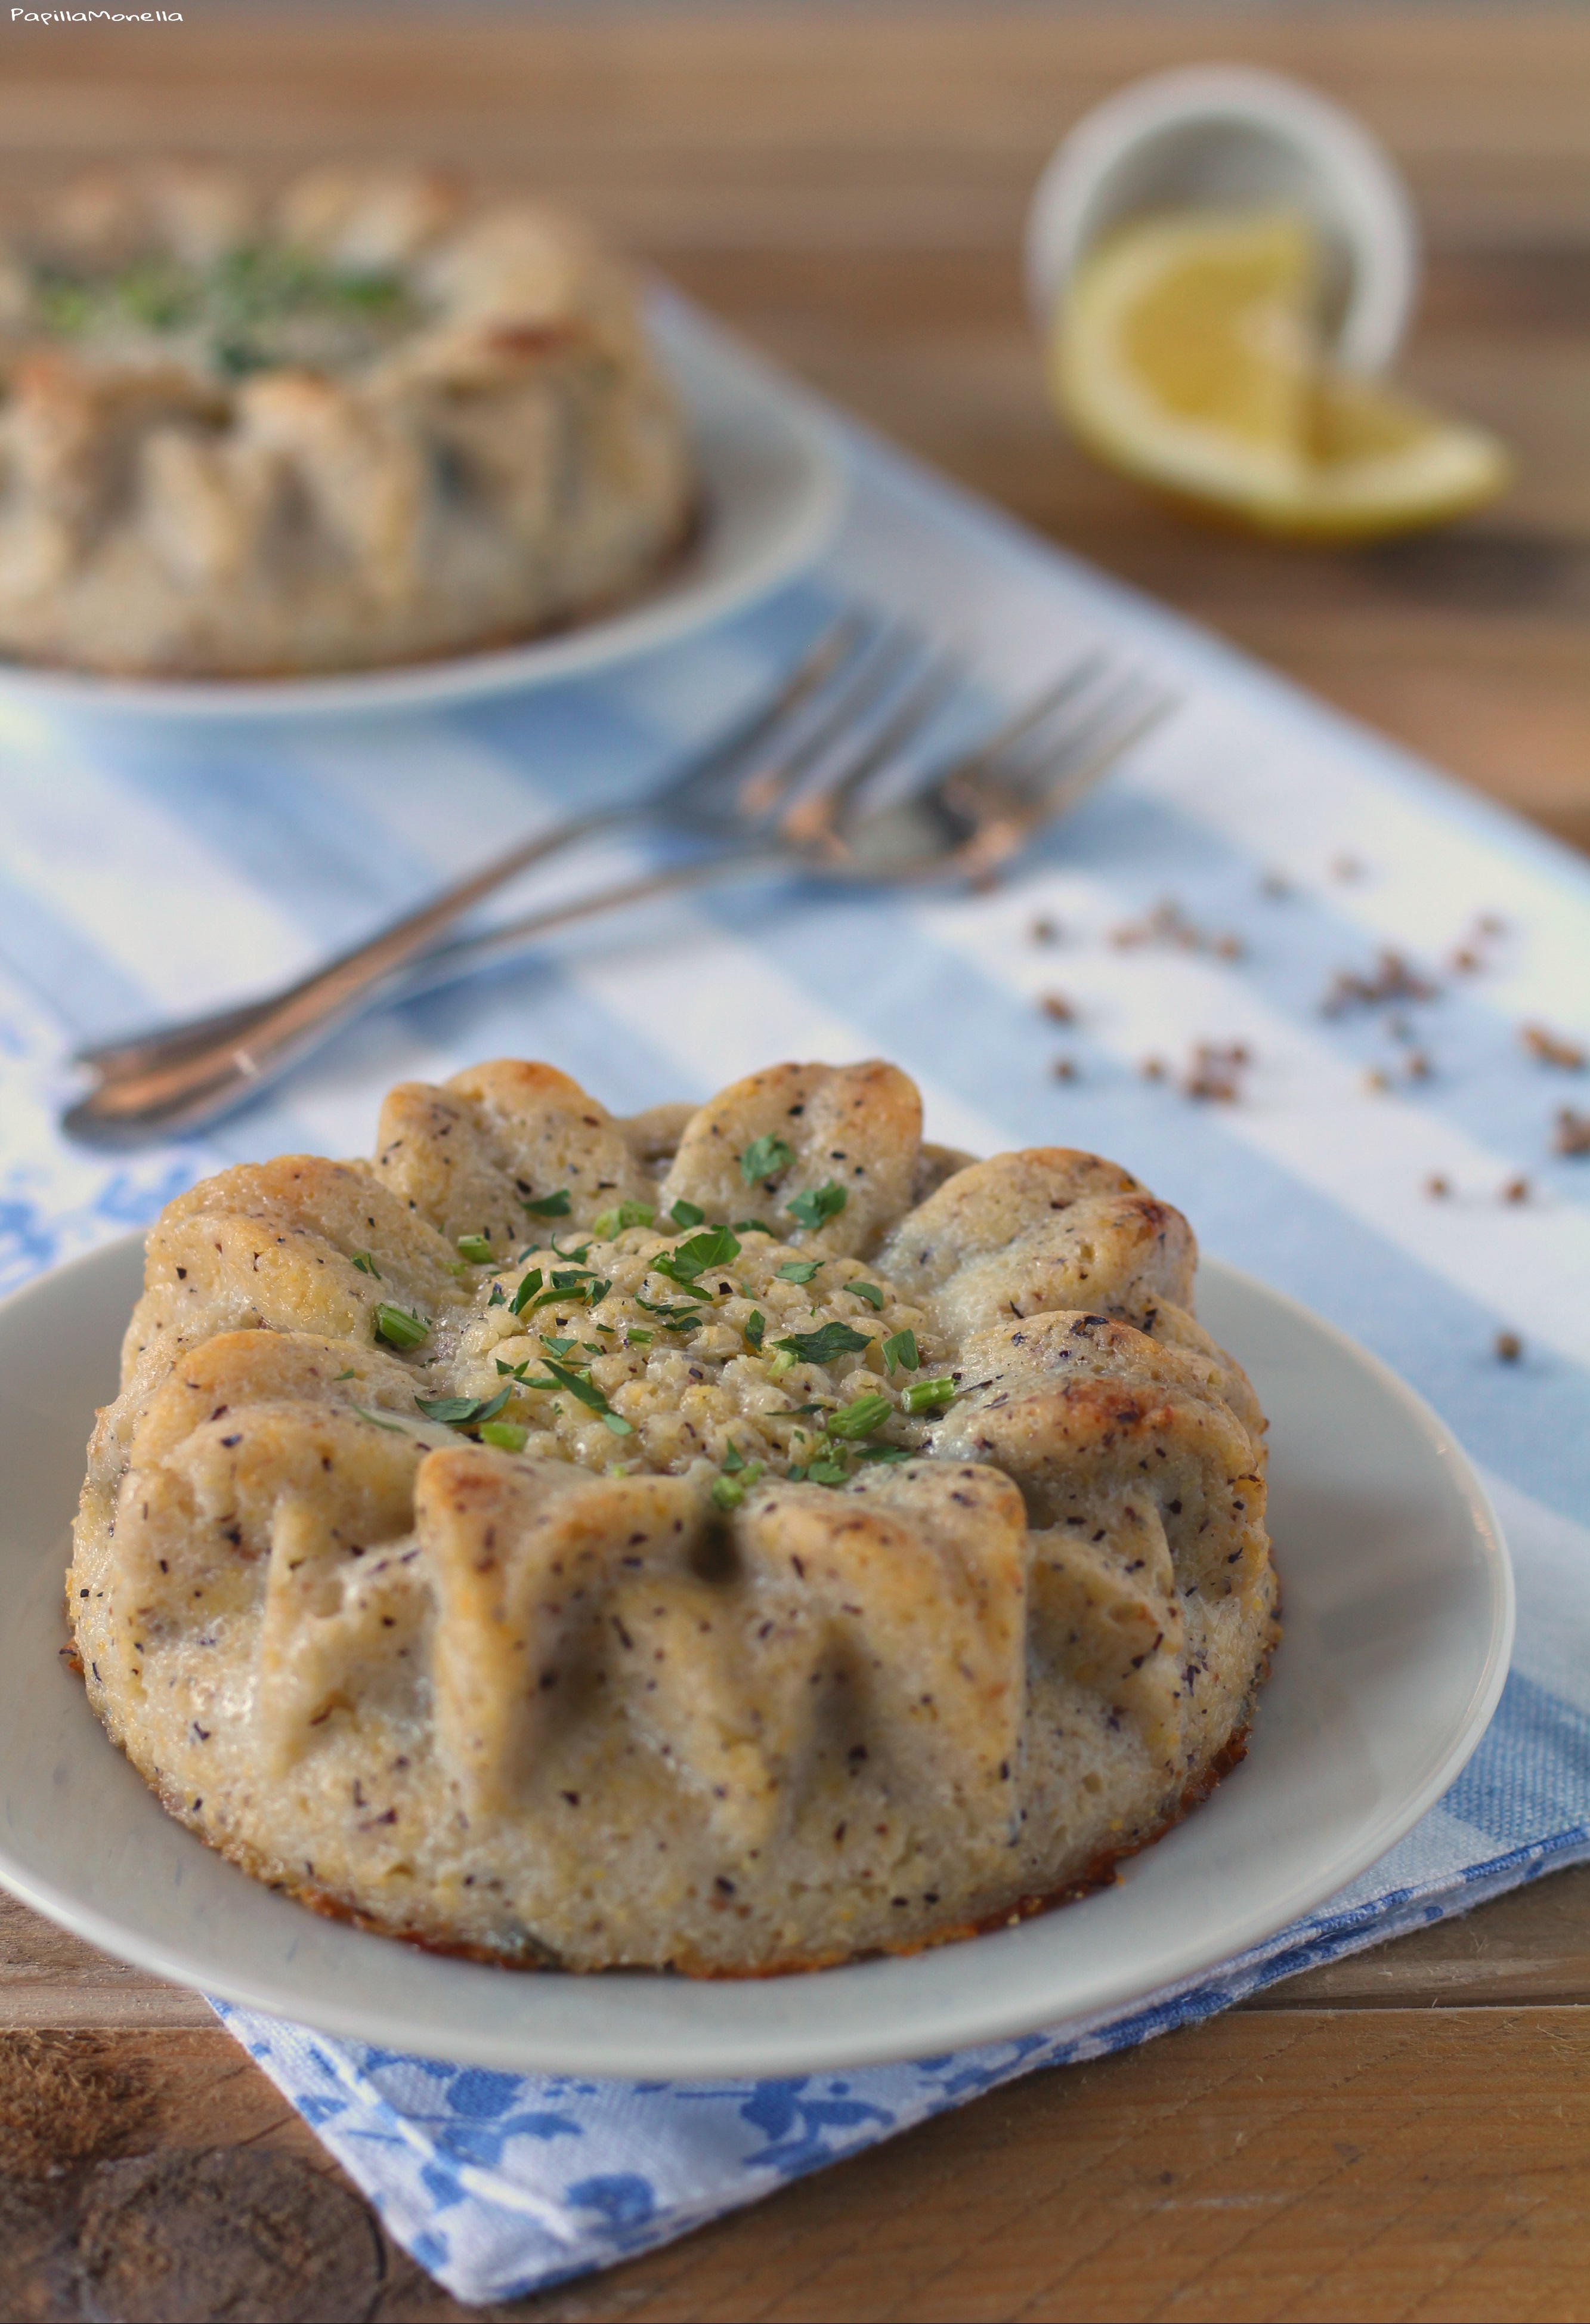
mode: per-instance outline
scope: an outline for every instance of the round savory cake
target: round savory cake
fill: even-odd
[[[580,226],[531,202],[477,203],[436,173],[326,168],[299,178],[269,204],[217,166],[170,163],[79,180],[0,244],[0,651],[26,660],[129,673],[230,677],[345,669],[436,656],[520,638],[625,598],[651,578],[688,536],[696,491],[681,412],[645,331],[631,280]]]
[[[550,1065],[504,1060],[389,1093],[372,1163],[293,1157],[227,1169],[170,1203],[152,1231],[117,1400],[99,1416],[78,1519],[68,1604],[92,1706],[171,1812],[260,1879],[380,1931],[511,1964],[761,1974],[932,1942],[1078,1893],[1172,1823],[1237,1756],[1276,1635],[1261,1416],[1246,1377],[1192,1317],[1195,1243],[1184,1218],[1112,1163],[1062,1147],[975,1159],[923,1143],[917,1088],[889,1064],[775,1065],[712,1099],[619,1120]]]

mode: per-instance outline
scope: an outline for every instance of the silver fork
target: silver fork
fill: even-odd
[[[101,1083],[62,1117],[67,1132],[88,1144],[120,1148],[201,1128],[251,1098],[372,1000],[413,997],[597,912],[735,875],[792,868],[823,881],[899,885],[991,876],[1043,825],[1071,809],[1122,754],[1173,707],[1171,696],[1095,654],[1075,665],[1027,706],[902,794],[890,779],[954,684],[959,664],[900,632],[856,633],[843,623],[825,637],[771,704],[710,756],[715,795],[699,761],[669,788],[692,802],[677,820],[685,825],[709,797],[721,836],[716,849],[481,933],[426,948],[409,936],[445,909],[444,926],[478,898],[483,873],[281,997],[199,1024],[83,1054],[102,1065]],[[802,715],[826,687],[830,695],[812,718]],[[584,833],[619,818],[581,818]],[[384,959],[380,948],[396,937],[403,948]]]

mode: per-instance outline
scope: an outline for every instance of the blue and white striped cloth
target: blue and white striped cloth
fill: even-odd
[[[1557,1109],[1590,1113],[1590,1079],[1528,1055],[1521,1023],[1590,1046],[1590,872],[1564,851],[853,432],[856,500],[824,571],[715,633],[604,677],[476,707],[325,731],[73,732],[0,705],[0,1285],[11,1285],[150,1215],[172,1192],[225,1161],[288,1150],[364,1151],[385,1086],[502,1052],[556,1059],[620,1111],[713,1088],[775,1056],[889,1055],[923,1084],[931,1135],[979,1150],[1062,1140],[1117,1156],[1190,1214],[1206,1246],[1284,1286],[1376,1350],[1445,1415],[1484,1470],[1513,1545],[1521,1604],[1514,1673],[1488,1738],[1443,1803],[1348,1894],[1220,1973],[1107,2021],[902,2067],[712,2089],[518,2077],[400,2057],[223,2009],[223,2017],[364,2189],[414,2256],[463,2300],[504,2299],[641,2250],[1020,2073],[1121,2047],[1209,2014],[1295,1970],[1450,1913],[1590,1850],[1590,1162],[1553,1152]],[[568,802],[637,790],[765,687],[842,586],[973,644],[991,687],[1017,701],[1088,641],[1104,641],[1175,686],[1184,706],[1005,889],[973,898],[837,899],[779,886],[670,904],[571,934],[534,961],[380,1014],[209,1140],[112,1162],[63,1146],[54,1127],[74,1039],[275,982]],[[1322,1015],[1319,1000],[1341,970],[1368,974],[1391,948],[1442,987],[1439,999]],[[1196,1103],[1178,1080],[1197,1043],[1245,1047],[1238,1102]],[[1168,900],[1190,926],[1238,945],[1111,941]],[[1077,1011],[1062,1028],[1034,1005],[1057,986]],[[1520,1361],[1497,1360],[1501,1332],[1522,1340]]]

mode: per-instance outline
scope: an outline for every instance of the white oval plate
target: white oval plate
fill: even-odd
[[[703,518],[699,540],[652,589],[621,610],[510,648],[371,671],[266,680],[122,679],[0,661],[0,696],[55,712],[216,720],[381,714],[483,698],[584,674],[650,651],[748,607],[815,561],[836,527],[847,496],[847,475],[836,438],[786,382],[735,339],[664,293],[649,310],[652,327],[682,397],[703,481]]]
[[[1229,1268],[1205,1264],[1199,1314],[1249,1369],[1272,1422],[1272,1519],[1284,1593],[1285,1634],[1244,1762],[1207,1803],[1100,1894],[1034,1922],[920,1955],[758,1982],[706,1982],[633,1972],[591,1977],[519,1973],[446,1959],[322,1919],[248,1879],[168,1816],[97,1726],[79,1682],[63,1665],[62,1571],[94,1405],[114,1392],[118,1342],[141,1282],[141,1240],[134,1236],[53,1273],[0,1308],[0,1883],[91,1942],[161,1975],[266,2012],[396,2049],[497,2067],[643,2079],[807,2073],[951,2051],[1125,2006],[1258,1942],[1343,1887],[1400,1839],[1448,1787],[1480,1740],[1505,1680],[1514,1617],[1511,1572],[1497,1523],[1466,1461],[1437,1416],[1379,1362],[1302,1307]]]

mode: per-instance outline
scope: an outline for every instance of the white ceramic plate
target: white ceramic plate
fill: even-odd
[[[1230,1269],[1205,1265],[1199,1313],[1248,1368],[1272,1421],[1272,1519],[1284,1593],[1285,1634],[1243,1765],[1175,1832],[1128,1865],[1118,1886],[1025,1925],[917,1956],[761,1982],[703,1983],[645,1974],[525,1975],[442,1958],[321,1919],[249,1880],[167,1816],[97,1724],[79,1682],[62,1665],[61,1579],[93,1406],[115,1390],[117,1343],[141,1281],[141,1240],[132,1237],[41,1279],[0,1309],[0,1883],[97,1945],[166,1977],[277,2015],[395,2048],[499,2067],[651,2079],[804,2073],[945,2052],[1126,2004],[1262,1940],[1343,1886],[1389,1849],[1444,1792],[1479,1741],[1505,1679],[1514,1616],[1510,1568],[1496,1521],[1466,1459],[1435,1416],[1374,1359],[1292,1302]]]
[[[617,613],[508,649],[348,675],[257,681],[122,680],[0,662],[0,696],[59,712],[205,720],[363,715],[477,699],[579,675],[648,652],[747,607],[813,562],[832,535],[846,500],[846,472],[835,438],[788,383],[734,338],[666,294],[657,296],[649,318],[685,404],[703,482],[703,520],[699,540],[653,589]]]

